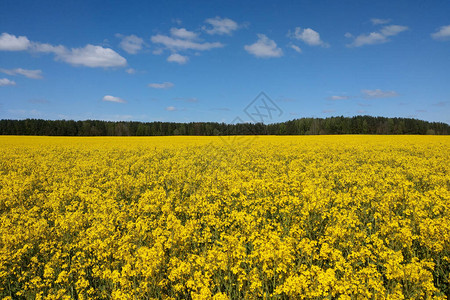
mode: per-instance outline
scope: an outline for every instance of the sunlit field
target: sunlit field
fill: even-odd
[[[57,137],[2,137],[0,141],[0,296],[5,299],[354,299],[445,299],[449,295],[450,245],[450,136],[271,136],[222,138],[218,137],[99,137],[79,138]]]

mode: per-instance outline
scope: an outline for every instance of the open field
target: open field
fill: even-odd
[[[427,299],[445,299],[449,294],[450,242],[450,136],[277,136],[228,138],[210,137],[84,138],[14,137],[0,136],[0,296],[6,299],[212,299]]]

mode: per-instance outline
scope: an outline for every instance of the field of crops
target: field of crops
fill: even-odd
[[[315,136],[221,138],[217,137],[76,138],[50,137],[4,137],[0,138],[0,297],[6,299],[354,299],[446,299],[449,294],[450,246],[450,138],[446,136]]]

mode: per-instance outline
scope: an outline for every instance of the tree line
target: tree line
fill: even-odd
[[[205,136],[218,135],[313,135],[336,134],[417,134],[421,135],[428,134],[446,135],[450,133],[450,127],[447,123],[431,122],[409,118],[393,118],[364,116],[342,117],[316,118],[302,118],[273,124],[253,123],[245,123],[231,124],[211,122],[193,122],[189,123],[159,122],[112,121],[90,120],[79,121],[69,120],[50,120],[36,119],[14,120],[4,119],[0,121],[0,135],[33,135],[56,136],[161,136],[184,135],[201,135]]]

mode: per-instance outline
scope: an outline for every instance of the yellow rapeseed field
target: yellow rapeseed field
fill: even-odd
[[[366,136],[214,137],[84,137],[4,137],[0,138],[0,296],[5,299],[446,299],[449,294],[450,246],[450,136]]]

